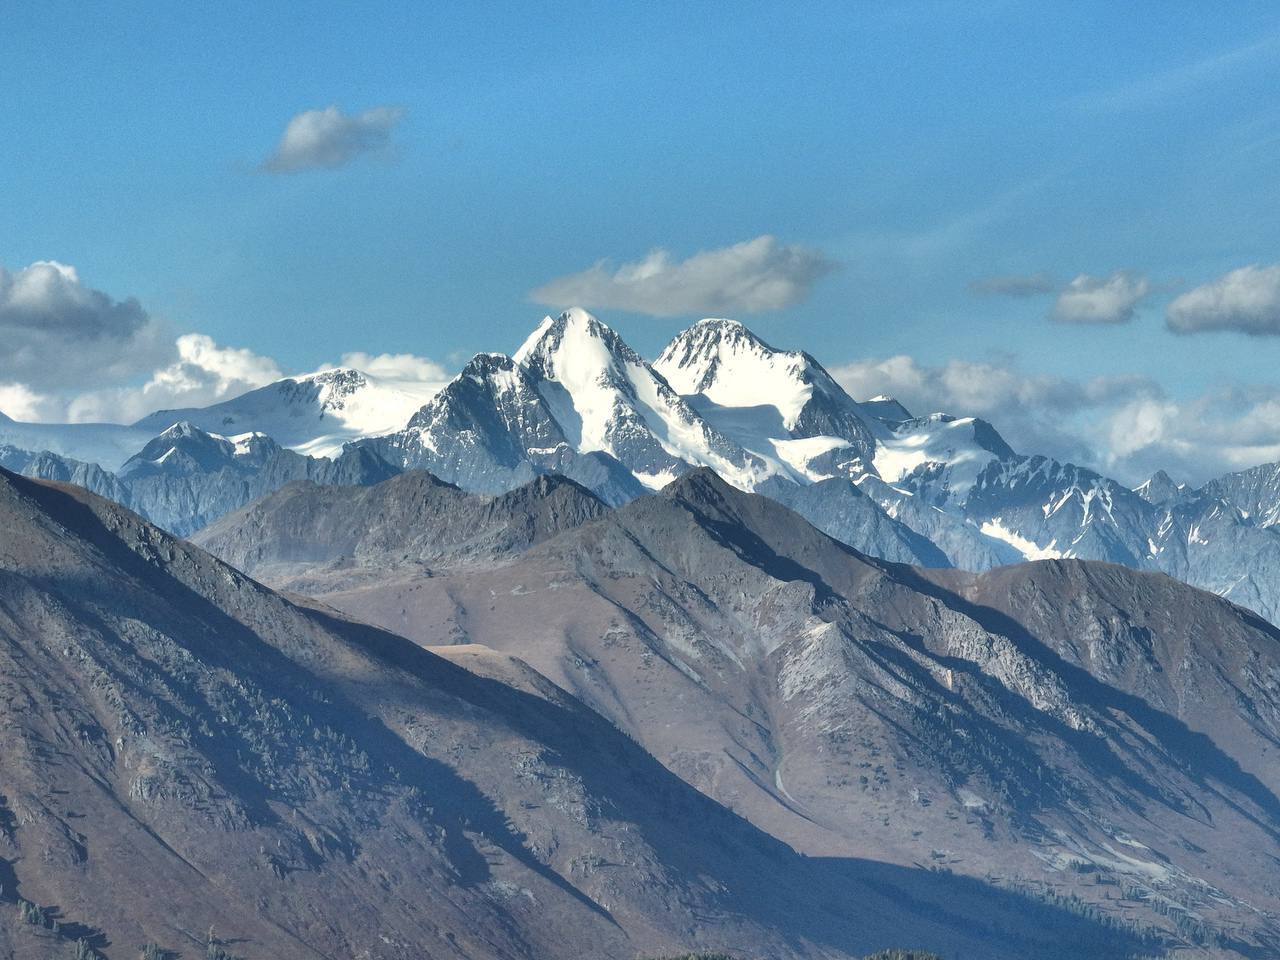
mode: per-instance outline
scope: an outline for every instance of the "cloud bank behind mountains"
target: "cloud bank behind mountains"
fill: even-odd
[[[223,346],[207,335],[193,332],[174,336],[167,326],[151,316],[134,297],[117,299],[82,282],[75,268],[55,261],[39,261],[13,272],[0,268],[0,333],[9,348],[0,351],[0,413],[13,419],[40,422],[96,422],[131,423],[159,409],[209,405],[289,376],[275,360],[245,348]],[[335,366],[351,366],[383,380],[417,387],[414,392],[433,391],[449,379],[446,368],[429,359],[408,354],[345,354]]]
[[[1020,372],[1012,362],[979,362],[954,360],[942,365],[928,365],[905,355],[835,366],[831,371],[856,400],[884,394],[896,397],[915,416],[941,411],[960,416],[977,416],[990,421],[1018,453],[1045,455],[1086,466],[1135,486],[1161,468],[1177,479],[1198,484],[1223,473],[1280,459],[1280,387],[1221,385],[1189,398],[1175,399],[1151,378],[1133,375],[1078,380]]]

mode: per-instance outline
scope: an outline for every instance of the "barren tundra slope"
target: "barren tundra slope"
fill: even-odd
[[[1152,927],[1193,954],[1262,956],[1280,947],[1276,869],[1279,844],[1280,645],[1273,627],[1232,604],[1164,577],[1084,561],[1048,561],[977,574],[920,570],[864,558],[767,498],[738,491],[708,471],[694,471],[665,489],[540,540],[513,542],[505,557],[479,563],[451,532],[469,512],[488,510],[488,498],[459,499],[440,521],[419,518],[409,551],[360,545],[325,552],[322,534],[308,544],[307,562],[287,564],[273,545],[311,497],[315,529],[325,530],[324,505],[307,487],[289,487],[202,534],[209,548],[350,613],[432,645],[443,637],[515,654],[618,725],[682,778],[799,850],[942,868],[1055,899],[1078,897],[1113,919]],[[389,484],[338,495],[343,507],[397,515]]]
[[[776,957],[851,957],[900,940],[901,931],[952,956],[1024,956],[1059,942],[1091,940],[1115,956],[1128,952],[1133,942],[1061,910],[1029,910],[1018,898],[954,877],[858,861],[805,859],[691,789],[583,704],[509,656],[450,651],[461,667],[399,637],[287,599],[106,500],[76,488],[0,474],[0,879],[0,957],[70,956],[79,937],[111,960],[136,957],[147,942],[187,957],[204,955],[210,932],[231,955],[249,958],[624,958],[711,947]],[[20,923],[19,901],[52,924]]]

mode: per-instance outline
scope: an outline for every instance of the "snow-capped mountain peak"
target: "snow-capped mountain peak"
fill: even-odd
[[[267,434],[283,446],[314,456],[336,456],[348,440],[389,433],[405,426],[411,416],[438,392],[438,385],[424,382],[395,380],[374,376],[351,368],[330,368],[310,374],[280,380],[208,407],[158,411],[135,423],[135,428],[157,432],[184,420],[207,432],[224,436],[257,432]]]
[[[201,431],[188,421],[184,420],[175,423],[160,433],[151,443],[165,443],[205,436],[210,436],[207,432]]]
[[[804,483],[836,476],[859,476],[867,473],[875,448],[875,434],[855,402],[813,357],[801,351],[783,351],[770,345],[736,320],[705,318],[679,334],[664,349],[654,367],[710,424],[745,448],[783,465],[782,472]]]
[[[678,335],[668,344],[654,365],[676,391],[683,395],[700,394],[719,406],[736,407],[772,406],[777,409],[787,430],[794,431],[815,390],[843,393],[814,359],[801,351],[783,351],[772,347],[737,320],[710,318],[699,321]]]
[[[878,395],[867,400],[859,401],[860,409],[874,418],[890,426],[893,426],[915,418],[896,398],[885,395]]]
[[[738,485],[750,489],[780,468],[747,451],[711,426],[636,352],[617,333],[585,310],[572,308],[554,318],[546,317],[513,357],[525,371],[573,448],[583,453],[604,452],[626,465],[644,485],[658,489],[692,466],[710,466]]]
[[[1253,523],[1259,527],[1280,529],[1280,463],[1267,463],[1245,470],[1225,475],[1205,485],[1201,492],[1231,504]]]
[[[940,412],[929,416],[911,419],[892,426],[889,433],[878,438],[874,462],[877,472],[888,483],[915,489],[923,479],[936,486],[942,480],[939,494],[942,500],[961,502],[989,463],[1015,457],[1014,452],[987,421],[971,417],[958,418]]]
[[[351,399],[358,397],[361,391],[369,386],[370,382],[366,375],[356,369],[342,368],[332,368],[295,378],[293,382],[301,389],[300,393],[305,396],[311,385],[319,388],[314,397],[322,412],[342,410]]]
[[[534,376],[551,380],[580,382],[584,379],[625,375],[624,368],[627,364],[646,365],[642,358],[626,344],[618,334],[590,313],[580,308],[570,308],[555,318],[546,317],[513,355],[514,361],[529,370]]]
[[[260,433],[248,433],[230,438],[203,430],[188,421],[180,421],[167,428],[151,440],[120,468],[119,477],[133,479],[162,469],[171,474],[211,473],[228,466],[256,464],[280,449],[272,439]]]

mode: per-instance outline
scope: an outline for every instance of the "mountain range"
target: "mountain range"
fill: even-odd
[[[648,362],[590,313],[573,309],[543,322],[513,355],[482,354],[388,431],[387,384],[344,370],[285,381],[209,408],[158,413],[133,426],[0,424],[0,644],[0,901],[0,957],[125,956],[295,957],[630,958],[708,951],[783,960],[850,960],[905,941],[953,960],[1157,956],[1264,958],[1280,952],[1280,648],[1271,560],[1280,531],[1280,468],[1266,465],[1190,489],[1159,473],[1135,490],[1077,466],[1014,451],[987,421],[938,413],[916,418],[892,397],[856,402],[810,354],[775,350],[736,321],[701,320]],[[102,463],[71,454],[121,448],[125,437],[147,437],[129,455]]]
[[[0,957],[101,957],[396,958],[631,958],[703,950],[800,960],[851,960],[903,938],[954,957],[1127,957],[1158,943],[1158,934],[1093,912],[941,870],[921,870],[867,857],[803,855],[689,785],[583,701],[506,652],[476,645],[423,646],[298,597],[286,598],[120,506],[74,486],[0,472],[0,730]],[[461,510],[443,540],[491,555],[526,554],[561,528],[573,534],[608,508],[569,481],[548,480],[502,503]],[[442,506],[465,495],[436,481],[422,481]],[[496,534],[503,516],[528,519],[523,533]],[[370,488],[403,490],[413,476]]]
[[[128,505],[172,532],[185,536],[292,479],[367,485],[401,470],[423,469],[470,492],[497,494],[553,472],[572,478],[615,507],[704,466],[740,489],[760,493],[790,507],[827,534],[874,557],[928,567],[953,567],[978,572],[1031,558],[1096,559],[1171,575],[1242,604],[1276,622],[1280,613],[1280,465],[1263,465],[1190,489],[1159,473],[1135,490],[1083,467],[1013,450],[991,422],[942,412],[916,417],[889,397],[856,402],[809,353],[774,349],[735,320],[702,320],[676,336],[652,364],[641,358],[617,333],[582,309],[546,318],[513,355],[479,354],[435,395],[350,370],[333,370],[272,384],[212,407],[157,412],[130,426],[0,422],[0,465],[27,475],[77,483]]]
[[[1280,948],[1280,887],[1273,882],[1280,825],[1280,635],[1260,617],[1164,576],[1075,559],[1011,565],[981,574],[907,567],[865,557],[823,534],[768,497],[744,493],[703,467],[613,510],[573,481],[549,477],[499,496],[468,494],[425,473],[409,472],[367,489],[293,484],[198,533],[199,544],[250,575],[425,644],[474,644],[515,655],[623,730],[683,780],[801,852],[934,867],[1084,905],[1185,944],[1262,955]]]

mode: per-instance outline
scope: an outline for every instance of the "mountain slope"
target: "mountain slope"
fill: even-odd
[[[1259,527],[1272,527],[1280,523],[1280,463],[1268,463],[1246,470],[1228,474],[1209,482],[1199,492],[1220,499],[1232,505]]]
[[[1005,576],[1019,575],[1052,595],[1061,564],[1019,566],[981,576],[945,571],[922,573],[860,557],[766,498],[744,493],[698,470],[667,488],[530,546],[519,545],[489,569],[442,560],[425,575],[383,550],[376,580],[360,583],[321,567],[285,580],[340,608],[430,643],[441,635],[514,653],[619,725],[681,777],[802,851],[944,866],[1053,897],[1078,897],[1114,918],[1158,926],[1192,951],[1241,956],[1280,945],[1280,929],[1270,915],[1280,900],[1271,876],[1280,828],[1280,773],[1269,759],[1280,724],[1274,689],[1280,654],[1272,631],[1223,601],[1167,580],[1107,566],[1115,617],[1138,623],[1141,610],[1164,610],[1139,630],[1100,634],[1095,655],[1133,661],[1133,675],[1091,674],[1052,645],[1082,635],[1071,605],[1040,604],[1026,624],[988,609]],[[1217,664],[1225,680],[1205,687],[1205,711],[1183,710],[1172,691],[1148,704],[1136,677],[1180,676],[1183,697],[1198,664]],[[1257,722],[1208,724],[1245,705]],[[1153,652],[1141,661],[1122,647],[1144,638]],[[1222,661],[1214,645],[1243,652]]]
[[[400,638],[285,599],[117,506],[77,489],[0,475],[0,723],[7,748],[0,754],[0,898],[33,902],[62,923],[60,956],[81,936],[110,960],[135,957],[144,942],[194,955],[211,934],[245,957],[492,958],[631,957],[697,947],[792,957],[850,957],[898,940],[904,930],[936,949],[1014,958],[1062,941],[1097,942],[1116,956],[1135,944],[1080,920],[962,880],[872,864],[803,859],[688,788],[591,711],[514,660],[485,658],[467,671]],[[16,926],[12,906],[0,918],[0,941],[22,958],[49,953],[50,932]]]
[[[957,572],[931,573],[932,578],[948,584],[977,607],[1005,615],[1004,625],[1044,646],[1075,668],[1179,722],[1167,725],[1166,737],[1207,738],[1198,749],[1207,760],[1215,750],[1226,749],[1239,771],[1223,768],[1223,775],[1237,779],[1243,790],[1275,793],[1280,774],[1280,632],[1248,611],[1191,591],[1173,579],[1157,574],[1137,574],[1116,566],[1075,561],[1005,567],[976,577]],[[1279,810],[1273,795],[1264,804]]]
[[[864,477],[862,485],[840,475],[805,485],[777,482],[763,484],[757,490],[798,513],[827,535],[879,558],[894,562],[929,567],[950,567],[952,563],[948,553],[931,539],[917,532],[881,507],[863,488],[871,477]],[[940,538],[939,542],[953,548],[947,540]]]
[[[384,574],[388,557],[394,557],[398,566],[428,573],[435,567],[489,562],[515,554],[556,534],[604,515],[608,508],[588,490],[558,475],[543,476],[523,488],[490,497],[466,493],[422,471],[408,471],[379,485],[364,487],[319,486],[311,483],[293,483],[202,530],[195,540],[225,561],[260,578],[278,580],[316,573],[331,580],[340,577],[350,582],[375,581]]]
[[[333,459],[307,457],[281,447],[269,438],[255,433],[229,438],[208,433],[182,421],[147,442],[113,474],[95,464],[85,463],[47,452],[33,455],[25,451],[0,451],[0,465],[26,476],[75,484],[139,512],[149,520],[180,536],[189,534],[217,518],[293,480],[304,479],[331,484],[369,484],[394,476],[396,470],[367,448],[352,448]]]
[[[1280,530],[1266,521],[1272,513],[1280,513],[1280,500],[1271,499],[1275,470],[1266,466],[1215,480],[1198,491],[1175,483],[1162,471],[1134,491],[1092,470],[1040,456],[1018,456],[985,421],[937,415],[888,425],[892,438],[878,440],[875,463],[879,476],[859,477],[859,486],[893,518],[941,548],[952,566],[979,571],[1020,560],[1078,558],[1118,563],[1135,570],[1157,570],[1240,603],[1276,622],[1280,617]],[[811,507],[820,527],[822,513]]]

